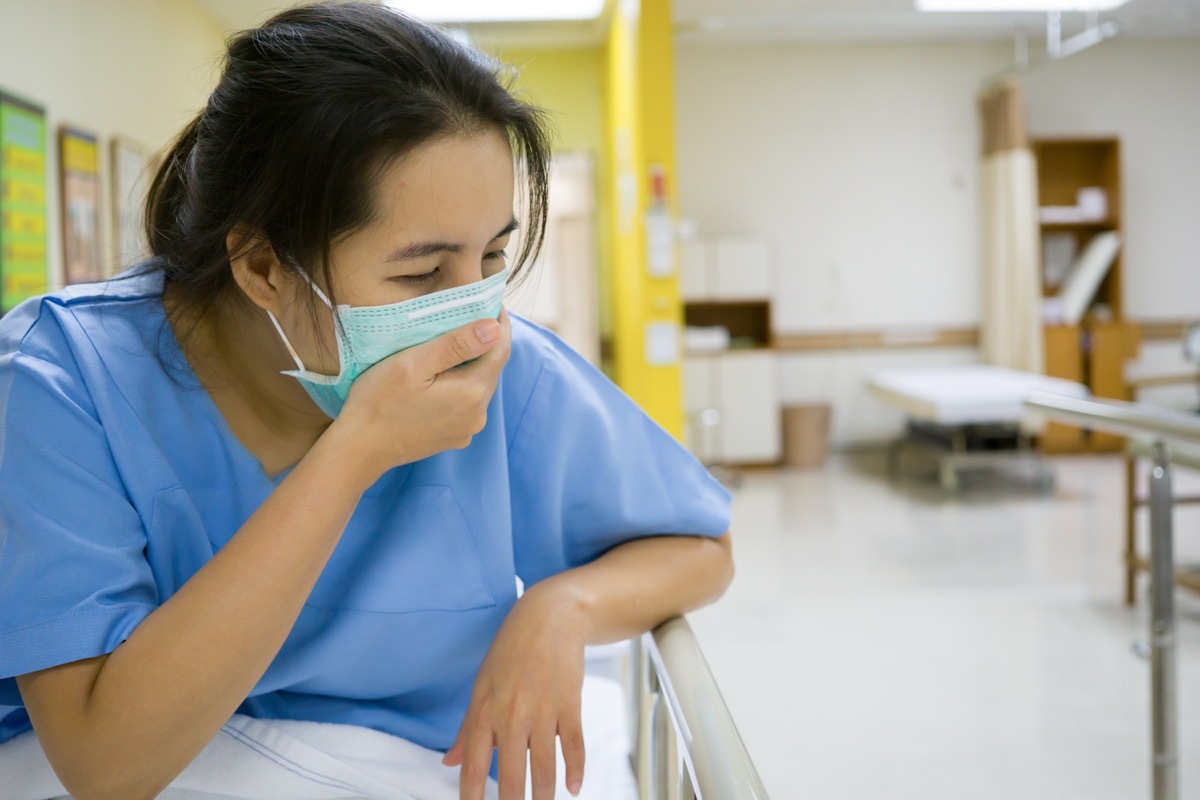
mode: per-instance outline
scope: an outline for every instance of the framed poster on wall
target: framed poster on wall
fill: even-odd
[[[44,110],[37,105],[0,91],[0,314],[6,313],[23,300],[45,292],[48,288],[46,222],[46,124]]]
[[[105,277],[99,237],[100,214],[99,153],[97,136],[68,126],[59,128],[61,208],[63,243],[64,279],[66,284],[99,281]]]
[[[147,194],[156,166],[156,160],[148,148],[128,138],[114,136],[111,146],[114,270],[120,272],[149,257],[149,250],[143,227],[143,218]]]

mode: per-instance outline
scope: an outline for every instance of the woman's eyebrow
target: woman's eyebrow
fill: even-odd
[[[416,242],[398,249],[392,253],[385,259],[385,263],[390,263],[421,258],[440,253],[460,253],[464,249],[462,244],[434,241],[436,242]],[[492,242],[515,231],[520,225],[514,217],[503,229],[493,237]]]
[[[514,217],[492,240],[498,239],[510,234],[519,228],[519,221]]]

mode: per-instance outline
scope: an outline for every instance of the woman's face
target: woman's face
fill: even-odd
[[[371,223],[333,246],[331,267],[337,303],[355,307],[391,304],[479,281],[505,268],[505,249],[516,224],[513,212],[514,182],[513,158],[507,139],[500,131],[490,128],[482,132],[457,134],[427,142],[387,167],[380,175],[375,191],[375,216]],[[315,331],[311,312],[312,290],[302,279],[289,280],[283,326],[298,333],[293,342],[308,368],[324,374],[336,374],[339,368],[332,313],[324,313],[320,300]]]

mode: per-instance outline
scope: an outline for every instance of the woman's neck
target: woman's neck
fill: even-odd
[[[164,305],[178,338],[181,327],[186,333],[179,343],[194,372],[239,441],[258,458],[270,475],[296,463],[328,427],[332,421],[318,409],[295,379],[279,373],[294,366],[265,313],[257,308],[244,309],[228,304],[198,318],[180,320],[170,312],[180,307],[169,291],[164,291]]]

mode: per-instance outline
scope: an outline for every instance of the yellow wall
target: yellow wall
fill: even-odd
[[[604,53],[601,47],[527,50],[513,49],[493,51],[493,55],[520,70],[517,90],[526,93],[527,99],[550,112],[550,119],[555,131],[555,152],[587,152],[595,158],[597,195],[595,224],[597,248],[601,337],[608,340],[612,334],[611,251],[608,235],[609,202],[608,198],[610,182],[604,132],[603,83]]]
[[[668,210],[677,217],[675,161],[674,59],[669,0],[624,0],[613,7],[603,47],[492,51],[497,57],[521,70],[517,86],[531,101],[549,110],[557,131],[556,151],[583,150],[596,156],[597,214],[596,222],[601,336],[612,341],[612,365],[605,365],[616,382],[669,432],[680,437],[684,428],[680,364],[650,365],[646,358],[646,325],[658,323],[674,325],[681,336],[682,314],[677,278],[652,278],[647,271],[645,219],[650,202],[650,166],[662,167],[666,176]]]
[[[615,5],[606,48],[606,103],[609,157],[611,166],[610,229],[613,251],[612,261],[615,381],[669,432],[681,438],[684,421],[680,363],[653,365],[646,360],[647,325],[672,324],[682,336],[682,310],[676,274],[666,277],[651,277],[647,268],[645,217],[651,201],[650,174],[652,165],[662,168],[666,178],[668,210],[676,218],[673,42],[669,0],[626,0]]]

